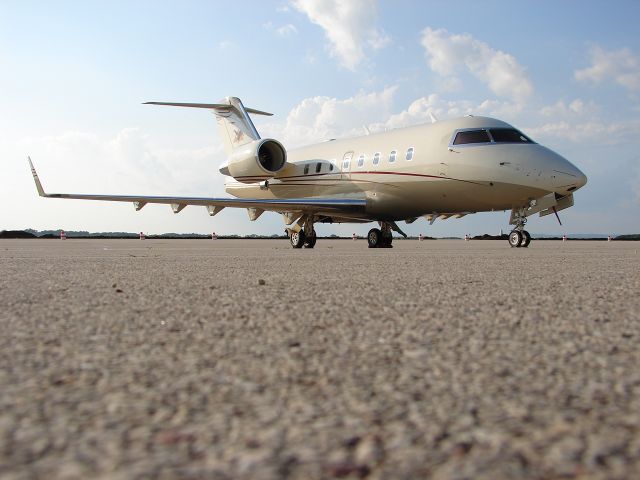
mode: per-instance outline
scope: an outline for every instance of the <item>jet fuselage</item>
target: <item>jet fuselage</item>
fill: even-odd
[[[494,211],[523,207],[532,200],[554,193],[564,197],[586,184],[586,175],[562,156],[524,136],[513,139],[514,126],[493,118],[468,116],[452,120],[421,125],[353,138],[329,141],[288,151],[288,165],[265,185],[241,183],[229,177],[225,183],[227,192],[239,198],[254,198],[363,197],[367,198],[366,215],[373,219],[402,220],[433,213]],[[477,142],[472,137],[480,131],[489,132]],[[458,132],[467,132],[467,139],[456,140]],[[505,142],[499,138],[512,132]]]

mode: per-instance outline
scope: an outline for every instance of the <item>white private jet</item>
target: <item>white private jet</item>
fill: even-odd
[[[423,216],[432,224],[436,219],[459,218],[472,213],[511,209],[510,224],[514,226],[508,238],[511,247],[527,247],[532,239],[524,227],[528,216],[538,213],[542,216],[573,206],[573,193],[587,183],[587,177],[568,160],[532,140],[509,124],[493,118],[471,116],[414,126],[360,137],[329,141],[289,151],[277,140],[261,138],[248,114],[271,115],[265,112],[244,107],[239,98],[228,97],[215,104],[152,102],[148,104],[210,109],[215,116],[229,158],[219,169],[226,176],[225,188],[234,198],[77,194],[49,194],[45,192],[30,159],[30,165],[39,195],[45,197],[130,202],[139,210],[149,203],[169,204],[175,214],[189,205],[205,206],[212,217],[226,207],[246,208],[252,222],[266,211],[280,212],[288,226],[286,230],[293,248],[313,248],[316,242],[315,223],[359,223],[378,222],[380,228],[372,228],[367,235],[369,248],[391,247],[393,230],[406,237],[396,222],[411,223]]]

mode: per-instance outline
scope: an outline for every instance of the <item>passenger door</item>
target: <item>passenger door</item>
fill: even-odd
[[[354,152],[353,151],[349,151],[344,154],[341,165],[340,164],[341,177],[342,181],[350,178],[350,173],[352,165],[351,164],[353,160],[353,156]]]

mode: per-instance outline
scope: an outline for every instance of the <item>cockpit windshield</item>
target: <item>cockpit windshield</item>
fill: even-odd
[[[492,142],[486,130],[470,130],[468,131],[461,131],[457,133],[453,143],[455,145],[469,144],[486,143]]]
[[[512,128],[491,128],[487,129],[464,130],[456,133],[453,141],[453,145],[489,144],[504,143],[534,144],[535,142],[517,130]]]
[[[499,128],[495,129],[489,129],[494,142],[499,143],[535,143],[530,139],[520,132],[514,129],[504,128]]]

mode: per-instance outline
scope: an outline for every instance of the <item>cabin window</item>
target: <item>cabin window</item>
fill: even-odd
[[[322,165],[319,161],[317,164],[316,162],[316,167],[315,171],[316,173],[320,173]]]
[[[360,155],[357,162],[357,166],[358,168],[362,168],[364,164],[365,159],[365,155],[363,154],[364,155]]]
[[[397,151],[395,150],[394,150],[390,152],[389,159],[388,158],[389,163],[394,163],[396,160],[397,155]]]
[[[535,143],[530,139],[520,132],[514,129],[504,128],[499,128],[497,129],[490,129],[489,131],[492,137],[494,142],[499,143]]]
[[[304,167],[304,175],[307,175],[309,172],[309,164],[306,164]]]
[[[407,151],[405,157],[406,160],[409,161],[413,159],[414,152],[414,148],[413,147],[409,147]]]
[[[453,143],[455,145],[471,144],[486,143],[490,143],[491,141],[488,134],[486,130],[471,130],[469,131],[462,131],[457,133]]]
[[[373,157],[372,164],[374,165],[378,165],[380,158],[380,152],[376,152]]]
[[[330,163],[329,166],[329,171],[333,171],[334,170],[334,166],[333,163]]]

